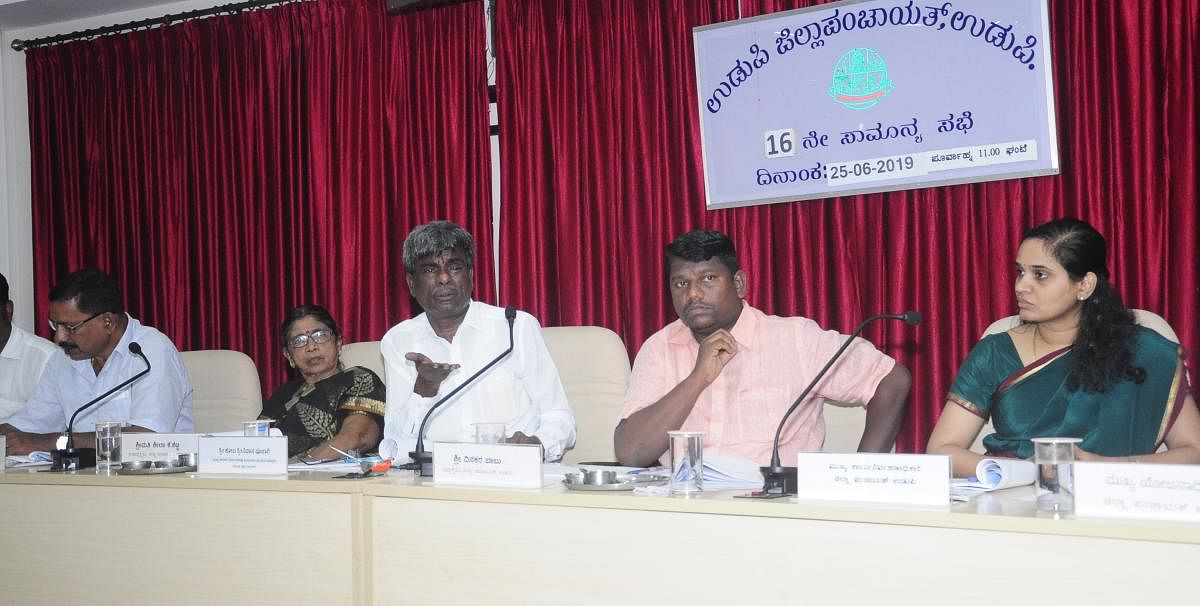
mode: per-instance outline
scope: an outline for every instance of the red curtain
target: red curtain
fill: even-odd
[[[600,324],[620,332],[633,354],[648,335],[675,318],[665,292],[662,249],[675,235],[700,226],[721,229],[734,237],[749,277],[748,301],[772,314],[809,316],[827,327],[848,331],[869,314],[917,309],[927,321],[915,330],[896,323],[878,323],[865,335],[914,371],[910,410],[896,448],[921,452],[957,367],[988,322],[1013,313],[1012,258],[1024,228],[1066,214],[1090,221],[1109,238],[1112,275],[1129,305],[1159,312],[1173,324],[1187,349],[1195,347],[1200,321],[1197,315],[1197,171],[1200,161],[1196,119],[1200,97],[1196,81],[1200,0],[1125,2],[1058,0],[1049,3],[1062,175],[706,212],[704,205],[691,36],[692,27],[739,17],[737,0],[511,0],[497,5],[498,90],[502,149],[501,299],[536,313],[547,324]],[[817,4],[803,0],[742,0],[741,17]]]
[[[46,316],[48,290],[58,279],[83,266],[98,266],[116,276],[132,314],[173,338],[181,349],[229,348],[247,352],[257,363],[268,393],[285,378],[276,331],[285,309],[307,301],[327,306],[341,324],[346,342],[378,339],[392,325],[417,312],[404,284],[401,245],[410,228],[436,218],[454,219],[477,238],[476,297],[494,300],[487,94],[483,11],[475,2],[388,16],[379,0],[322,0],[194,21],[163,28],[36,49],[28,52],[37,313]]]

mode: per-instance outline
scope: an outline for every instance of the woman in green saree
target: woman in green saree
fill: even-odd
[[[972,350],[958,372],[927,447],[927,453],[951,454],[955,476],[972,476],[982,455],[968,450],[989,416],[997,432],[983,438],[988,456],[1031,458],[1033,437],[1066,436],[1082,438],[1076,459],[1160,463],[1200,463],[1200,413],[1190,392],[1179,346],[1137,323],[1109,282],[1105,239],[1086,222],[1062,218],[1036,227],[1025,234],[1017,254],[1015,291],[1021,324],[1006,332],[985,337]],[[1165,442],[1167,452],[1154,452]]]

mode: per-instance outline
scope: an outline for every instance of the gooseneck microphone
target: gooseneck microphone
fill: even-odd
[[[517,312],[515,307],[510,306],[505,308],[505,315],[508,325],[509,344],[507,349],[502,352],[447,394],[432,405],[423,418],[417,434],[417,439],[414,451],[409,453],[413,467],[407,465],[399,467],[411,469],[418,466],[420,476],[431,476],[433,472],[433,457],[432,452],[426,451],[423,444],[426,426],[435,410],[451,399],[488,370],[511,353],[514,348],[514,324]]]
[[[96,459],[96,448],[74,448],[74,442],[73,423],[80,413],[144,376],[150,372],[152,366],[137,342],[131,342],[128,346],[129,351],[142,359],[146,366],[143,370],[81,406],[70,417],[65,434],[66,440],[63,448],[54,450],[52,454],[52,471],[61,471],[94,467]]]
[[[788,419],[836,361],[868,324],[880,319],[890,319],[903,320],[906,324],[915,326],[922,322],[921,313],[909,310],[901,314],[881,314],[869,317],[860,323],[788,408],[780,422],[775,435],[771,462],[770,466],[760,467],[765,482],[760,494],[769,497],[796,494],[797,470],[794,466],[785,467],[781,465],[779,449],[781,433]]]

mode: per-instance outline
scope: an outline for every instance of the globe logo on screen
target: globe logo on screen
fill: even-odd
[[[859,47],[848,51],[839,58],[833,70],[832,83],[827,92],[837,102],[850,109],[863,110],[873,107],[887,94],[893,90],[894,86],[890,78],[885,60],[874,49]]]

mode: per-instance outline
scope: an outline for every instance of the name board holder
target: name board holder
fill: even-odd
[[[258,475],[287,475],[288,452],[286,437],[264,436],[247,437],[243,436],[201,436],[198,441],[199,450],[198,473],[212,473]]]
[[[850,453],[846,454],[824,453],[800,453],[797,458],[797,496],[799,500],[872,502],[879,503],[946,506],[949,502],[950,458],[944,455]]]
[[[139,433],[124,432],[122,436],[122,461],[175,461],[180,454],[198,453],[198,443],[201,434],[189,433]]]
[[[1178,521],[1200,523],[1200,465],[1170,465],[1119,463],[1077,462],[1073,465],[1075,495],[1075,516],[1080,517],[1097,517]]]
[[[541,488],[543,484],[542,463],[542,447],[535,444],[486,444],[439,442],[433,445],[433,479],[435,484],[449,484],[517,488]]]

